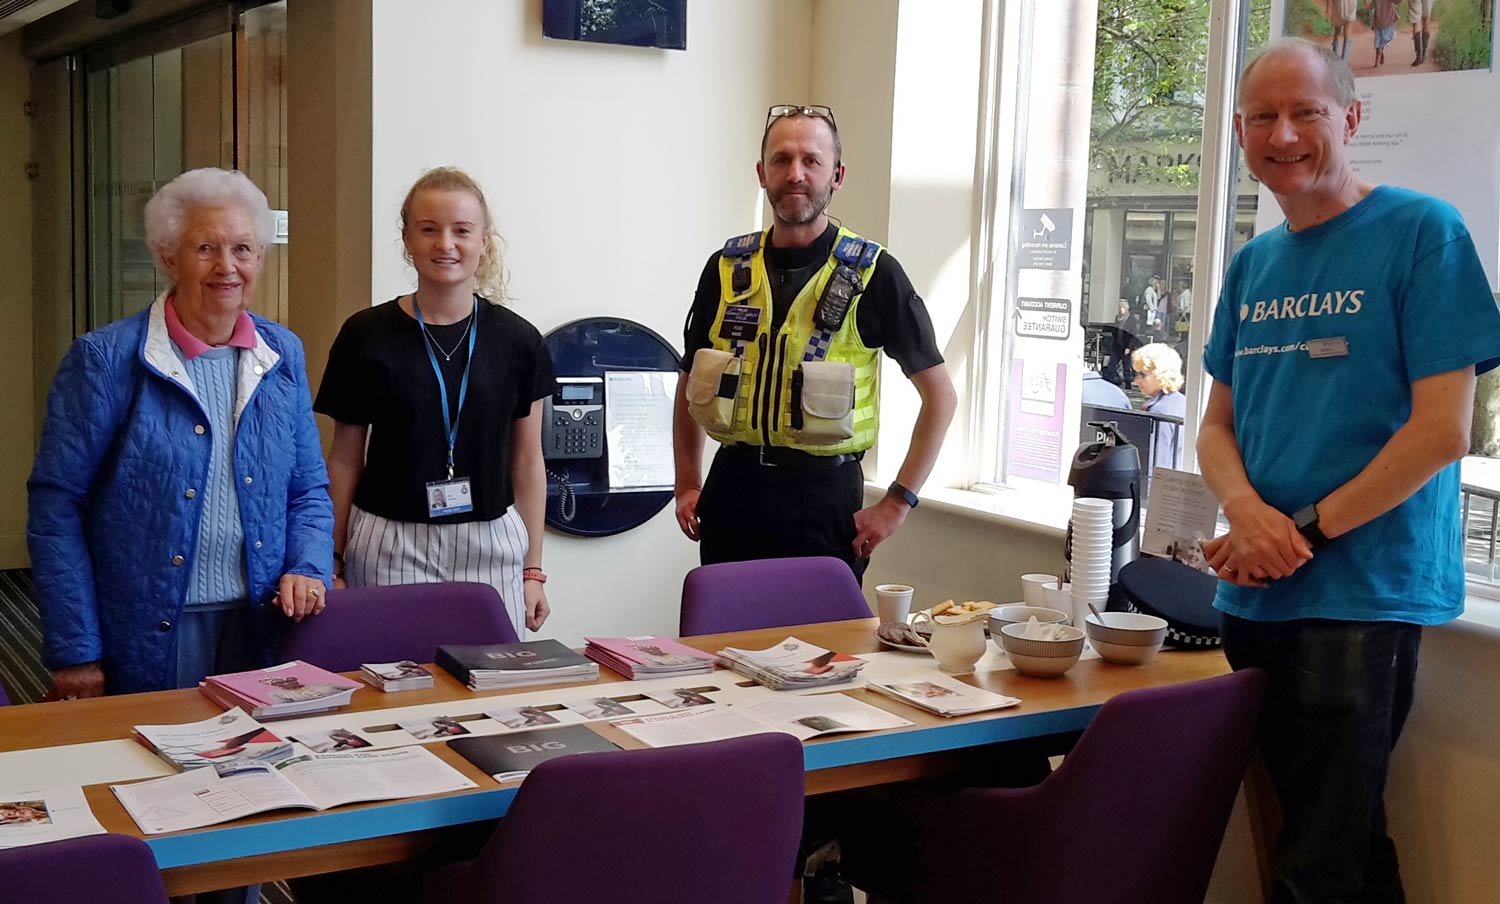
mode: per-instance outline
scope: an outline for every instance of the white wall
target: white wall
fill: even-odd
[[[703,262],[728,238],[757,227],[762,203],[754,172],[766,107],[809,97],[812,7],[808,0],[777,0],[755,4],[691,3],[685,52],[544,40],[539,0],[519,4],[461,0],[416,4],[387,1],[375,5],[373,28],[373,290],[379,302],[407,290],[414,280],[399,257],[397,214],[404,192],[423,169],[441,164],[462,165],[485,186],[502,234],[507,237],[514,309],[544,332],[569,320],[599,314],[639,320],[680,347],[683,323]],[[552,579],[547,588],[555,613],[546,633],[574,643],[584,633],[675,633],[682,576],[697,563],[697,549],[679,532],[669,508],[643,527],[615,537],[583,540],[547,533],[545,562]]]

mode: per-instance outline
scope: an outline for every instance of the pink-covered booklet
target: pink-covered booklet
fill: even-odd
[[[705,673],[714,669],[715,658],[712,654],[700,651],[668,638],[652,635],[621,637],[587,637],[585,653],[588,657],[630,678]]]
[[[250,711],[253,718],[269,718],[332,709],[348,704],[354,690],[363,687],[362,683],[298,660],[262,669],[208,677],[199,689],[222,705],[240,705]]]

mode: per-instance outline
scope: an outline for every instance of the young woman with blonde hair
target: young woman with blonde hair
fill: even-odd
[[[497,587],[518,635],[541,627],[549,612],[541,554],[546,485],[541,443],[542,401],[556,386],[551,361],[536,328],[500,303],[505,289],[499,237],[482,189],[462,170],[445,166],[425,173],[410,189],[401,207],[401,232],[407,260],[417,273],[416,290],[349,317],[334,343],[314,408],[336,421],[328,472],[335,513],[334,535],[336,587],[476,580]]]

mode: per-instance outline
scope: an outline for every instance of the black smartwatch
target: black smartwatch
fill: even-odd
[[[892,482],[888,488],[887,495],[895,498],[906,503],[911,508],[916,508],[919,502],[919,498],[911,491],[898,482]]]
[[[1321,530],[1316,504],[1311,504],[1299,510],[1292,515],[1292,519],[1299,532],[1308,542],[1314,553],[1331,541]]]

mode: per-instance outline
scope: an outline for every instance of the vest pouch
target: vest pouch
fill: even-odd
[[[708,432],[732,433],[742,360],[731,352],[705,347],[695,353],[685,392],[690,416]]]
[[[809,361],[800,364],[792,377],[792,395],[790,417],[792,432],[798,442],[810,445],[824,445],[851,439],[854,435],[855,368],[853,364],[845,362]]]

